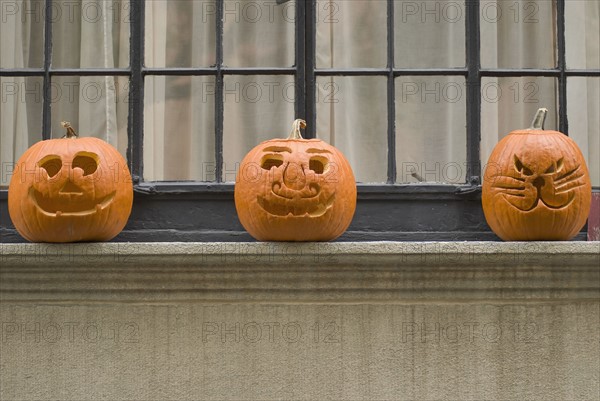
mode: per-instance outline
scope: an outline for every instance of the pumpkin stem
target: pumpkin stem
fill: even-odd
[[[291,132],[288,138],[289,139],[303,139],[300,130],[304,128],[306,128],[306,121],[301,119],[296,119],[293,123],[292,131]]]
[[[549,109],[543,108],[539,108],[537,111],[535,116],[531,124],[531,125],[530,129],[543,130],[546,117],[548,110]]]
[[[62,127],[66,129],[67,131],[65,135],[61,138],[69,138],[78,137],[78,135],[75,131],[70,122],[62,121],[61,123]]]

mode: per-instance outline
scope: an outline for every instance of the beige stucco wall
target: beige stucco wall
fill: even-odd
[[[155,244],[1,245],[0,288],[1,345],[0,352],[0,400],[483,400],[600,400],[600,243],[380,243],[334,244]]]

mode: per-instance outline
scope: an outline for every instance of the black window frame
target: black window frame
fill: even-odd
[[[126,68],[52,68],[52,0],[45,0],[44,68],[0,69],[0,77],[17,77],[36,76],[43,77],[42,139],[49,139],[51,131],[51,79],[55,76],[128,76],[130,80],[130,94],[127,159],[133,177],[137,211],[120,238],[124,240],[168,240],[173,239],[196,240],[218,240],[247,239],[232,212],[233,183],[223,182],[223,159],[224,77],[230,75],[294,75],[296,86],[295,115],[308,121],[305,138],[314,138],[316,126],[316,78],[327,76],[378,76],[387,78],[387,128],[388,152],[387,184],[358,184],[358,209],[350,233],[341,238],[347,240],[386,239],[496,239],[487,226],[480,207],[481,175],[480,144],[481,112],[481,82],[483,77],[555,77],[558,82],[558,108],[559,130],[568,135],[567,104],[567,77],[599,77],[600,70],[570,70],[566,68],[565,51],[565,0],[556,0],[557,64],[555,68],[541,69],[484,69],[480,62],[480,6],[478,0],[465,0],[465,68],[395,68],[395,35],[394,0],[385,0],[387,5],[387,64],[385,68],[315,68],[317,0],[300,0],[296,1],[295,52],[296,65],[286,68],[230,68],[223,65],[224,1],[216,0],[216,62],[214,66],[203,68],[149,68],[144,65],[145,0],[131,0],[130,66]],[[146,77],[167,75],[188,76],[215,76],[215,182],[143,182],[144,81]],[[466,80],[466,127],[467,159],[466,184],[396,183],[396,118],[395,79],[402,76],[461,76]],[[159,212],[181,207],[183,202],[213,202],[219,216],[234,220],[225,230],[211,230],[214,218],[207,216],[201,233],[194,231],[189,235],[177,235],[154,228],[155,235],[149,235],[143,228],[145,218],[158,215],[143,208],[159,208]],[[436,230],[440,216],[428,216],[429,207],[446,208],[449,222],[446,230]],[[410,220],[395,230],[385,223],[390,215]],[[188,216],[177,217],[171,214],[164,222],[165,230],[171,223],[181,228]],[[0,207],[5,208],[7,189],[0,190]],[[412,217],[416,212],[422,220],[416,222]],[[409,210],[398,212],[401,206],[408,206]],[[2,222],[0,230],[8,231]],[[288,0],[276,0],[281,4]],[[460,221],[466,217],[467,223]]]

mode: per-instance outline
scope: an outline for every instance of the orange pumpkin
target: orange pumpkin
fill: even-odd
[[[235,187],[235,204],[239,219],[244,228],[255,238],[262,241],[326,241],[335,239],[345,231],[351,222],[356,206],[356,183],[350,164],[339,150],[319,139],[303,139],[299,130],[307,125],[304,120],[295,120],[292,131],[288,139],[276,139],[265,141],[250,151],[242,161],[237,175]]]
[[[9,186],[8,199],[9,214],[17,231],[27,240],[37,242],[58,242],[101,241],[110,240],[122,231],[132,210],[133,190],[131,178],[126,162],[116,149],[106,142],[93,137],[79,138],[69,123],[62,122],[63,126],[67,129],[67,134],[62,139],[52,139],[39,142],[30,147],[19,160],[16,166]]]
[[[482,205],[488,225],[503,240],[521,241],[534,240],[567,240],[575,236],[583,227],[589,214],[591,201],[591,183],[587,166],[580,150],[572,139],[558,131],[544,130],[543,126],[547,110],[539,109],[530,128],[511,132],[498,143],[491,154],[485,171],[482,192]]]

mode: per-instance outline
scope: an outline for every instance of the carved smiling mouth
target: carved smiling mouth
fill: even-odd
[[[60,205],[65,207],[60,210],[56,202],[51,202],[38,191],[33,188],[31,188],[29,192],[29,197],[39,211],[49,217],[58,216],[82,216],[89,215],[104,209],[112,202],[116,194],[116,191],[114,191],[100,200],[99,202],[92,206],[88,206],[92,202],[74,202],[74,205]],[[66,211],[63,209],[75,209],[78,204],[87,208],[83,210],[70,210]],[[74,196],[80,196],[80,193],[75,193]]]
[[[309,207],[301,208],[302,212],[298,212],[293,208],[288,206],[285,201],[291,199],[274,194],[277,199],[277,202],[272,202],[261,196],[257,196],[257,202],[267,213],[276,216],[283,217],[287,216],[298,217],[304,216],[317,217],[323,216],[333,205],[335,198],[335,194],[331,195],[329,199],[325,203],[317,202],[313,199],[309,198],[302,198],[305,199],[311,199],[310,205]]]

